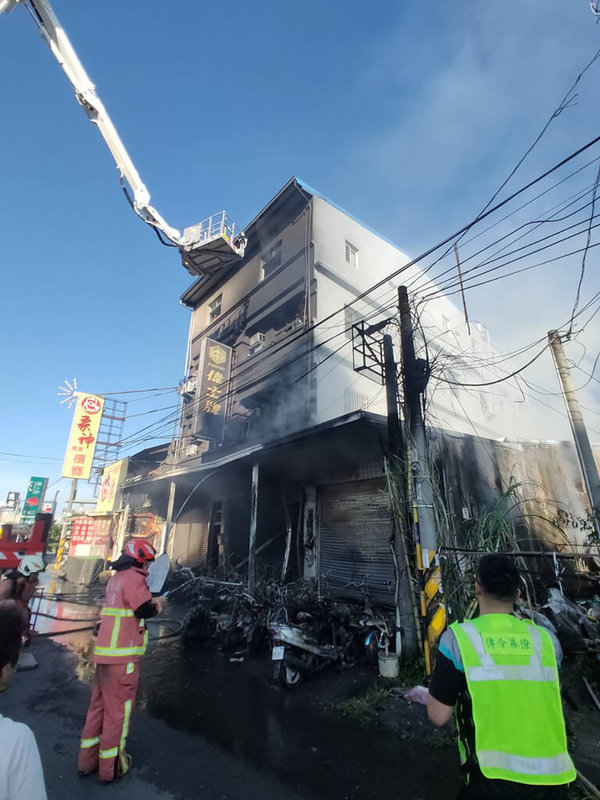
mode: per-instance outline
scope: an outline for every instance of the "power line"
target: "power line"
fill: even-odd
[[[469,283],[463,287],[465,291],[476,288],[501,280],[553,263],[578,254],[582,252],[584,248],[579,248],[555,257],[547,259],[525,267],[476,283]],[[426,295],[422,298],[422,302],[426,302],[436,297],[443,296],[449,297],[461,291],[458,282],[453,284],[449,284],[439,291]],[[481,277],[511,264],[522,260],[522,257],[518,257],[481,273]],[[590,246],[590,249],[600,246],[600,242]],[[468,280],[475,280],[478,276],[474,275]]]
[[[585,73],[595,62],[600,56],[600,50],[598,50],[577,76],[573,83],[538,135],[522,157],[500,186],[488,201],[474,222],[476,222],[481,218],[481,214],[486,211],[515,174],[545,134],[554,119],[558,117],[564,110],[571,106],[572,102],[576,97],[575,89]]]
[[[537,228],[544,224],[561,221],[561,218],[549,218],[538,220],[533,220],[522,224],[508,233],[467,257],[461,257],[461,266],[486,251],[503,241],[513,236],[521,230],[530,226],[535,226],[514,239],[513,243],[529,235]],[[419,281],[424,280],[427,285],[435,284],[437,289],[438,282],[446,275],[455,273],[455,265],[453,264],[433,277],[425,278],[424,273],[414,278],[408,285],[408,289],[419,290]],[[593,190],[593,183],[587,188],[578,192],[549,209],[544,214],[548,215],[556,211],[565,209]],[[573,216],[591,205],[591,201],[586,204],[562,219]],[[504,251],[511,243],[507,244],[493,255]],[[555,231],[552,235],[558,235],[561,231]],[[580,220],[576,225],[582,224]],[[569,228],[563,228],[562,232]]]
[[[462,408],[466,418],[467,418],[473,427],[472,421],[466,413],[464,407],[455,392],[454,386],[469,387],[476,387],[488,385],[484,383],[478,384],[459,383],[455,381],[441,379],[437,376],[439,380],[449,384],[454,397]],[[564,419],[568,419],[567,413],[543,401],[537,396],[524,392],[518,384],[518,379],[517,381],[517,385],[520,390],[523,397],[526,397],[539,403],[549,409],[562,416]],[[495,368],[500,372],[505,372],[505,377],[494,383],[500,383],[510,379],[512,377],[523,371],[527,365],[525,367],[515,373],[507,373],[499,367]],[[533,391],[537,391],[533,388],[536,384],[529,385],[531,384],[520,375],[520,379]],[[596,434],[600,435],[600,431],[593,428],[588,425],[588,429]],[[478,432],[474,429],[476,436],[479,436]],[[432,397],[429,402],[430,403],[434,402],[433,401]],[[435,386],[434,392],[439,387]],[[489,365],[494,369],[495,365]],[[591,409],[587,409],[586,410],[591,411]]]
[[[37,456],[0,451],[0,456],[6,456],[22,458],[27,458],[34,459],[39,462],[44,461],[60,461],[62,460],[55,457]]]
[[[594,375],[587,372],[577,365],[574,365],[576,369],[577,369],[586,375],[591,379],[589,380],[594,380],[595,382],[600,383],[600,379],[599,379]]]
[[[452,385],[468,387],[474,387],[494,385],[505,381],[521,373],[535,362],[545,352],[548,347],[547,343],[533,358],[520,368],[500,379],[492,381],[476,383],[460,382],[449,380],[438,375],[434,376],[439,380]]]
[[[113,392],[96,392],[99,396],[108,397],[117,395],[132,394],[146,393],[147,394],[154,392],[171,391],[177,390],[177,386],[172,387],[161,387],[145,389],[132,390],[128,390]]]
[[[581,270],[579,279],[568,332],[568,336],[572,334],[573,321],[576,310],[579,303],[580,293],[585,273],[586,261],[588,251],[590,247],[592,226],[592,222],[594,218],[594,213],[597,191],[600,180],[600,168],[599,166],[593,190],[591,211],[587,233],[586,246],[583,253],[582,260]]]

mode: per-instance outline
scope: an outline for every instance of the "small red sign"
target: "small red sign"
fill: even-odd
[[[101,411],[102,406],[100,401],[97,397],[89,396],[84,398],[82,402],[82,407],[87,413],[91,414],[95,414]]]
[[[85,397],[81,402],[81,407],[89,414],[96,414],[102,409],[102,405],[97,397]]]

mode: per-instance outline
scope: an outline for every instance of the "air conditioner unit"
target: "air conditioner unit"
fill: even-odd
[[[250,339],[250,347],[252,348],[260,344],[263,344],[266,340],[266,335],[260,332],[253,335]]]
[[[178,388],[178,392],[180,395],[193,394],[196,388],[196,378],[193,378],[180,382]]]

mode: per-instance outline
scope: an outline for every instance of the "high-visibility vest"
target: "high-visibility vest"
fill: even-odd
[[[519,619],[509,614],[486,614],[478,618],[449,626],[455,635],[461,655],[472,705],[475,734],[475,752],[481,771],[486,778],[504,780],[533,785],[563,785],[575,780],[576,773],[567,748],[556,657],[553,642],[547,631],[531,622]]]
[[[107,586],[104,606],[101,612],[101,621],[94,652],[95,663],[106,664],[113,664],[135,662],[140,660],[146,650],[148,635],[144,620],[135,618],[134,610],[152,597],[147,585],[147,572],[140,568],[132,568],[118,572],[111,578]]]

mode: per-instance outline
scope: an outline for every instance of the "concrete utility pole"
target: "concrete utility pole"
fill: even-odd
[[[421,400],[427,381],[423,362],[416,359],[411,316],[407,288],[401,285],[398,290],[402,352],[405,411],[413,447],[412,452],[413,515],[416,526],[418,566],[422,574],[421,605],[421,615],[425,632],[423,642],[426,670],[429,675],[432,669],[431,652],[446,624],[446,612],[442,591],[441,572],[437,555],[438,541],[433,499],[433,489],[427,455],[424,420],[422,415]]]
[[[424,374],[420,370],[415,354],[411,316],[407,288],[401,285],[398,290],[401,334],[404,390],[404,398],[408,425],[414,447],[413,465],[413,478],[415,486],[416,509],[418,514],[419,538],[421,549],[421,556],[424,568],[428,568],[435,555],[437,548],[437,534],[433,501],[433,491],[427,461],[425,430],[421,407],[421,396],[425,388]]]
[[[413,604],[414,600],[409,575],[405,574],[402,580],[404,570],[401,565],[407,565],[406,545],[408,529],[407,480],[405,465],[406,454],[403,444],[402,428],[398,411],[398,382],[397,367],[394,355],[392,337],[387,333],[383,337],[384,372],[387,403],[388,440],[388,450],[393,463],[401,465],[402,473],[401,479],[403,503],[399,514],[393,514],[393,536],[394,564],[396,572],[395,604],[396,630],[396,652],[412,659],[416,655],[418,646],[417,629],[417,619],[413,620]]]
[[[600,479],[594,456],[578,401],[576,393],[566,359],[561,338],[557,330],[552,330],[547,333],[557,372],[559,377],[582,473],[592,512],[592,518],[596,535],[600,538]]]

